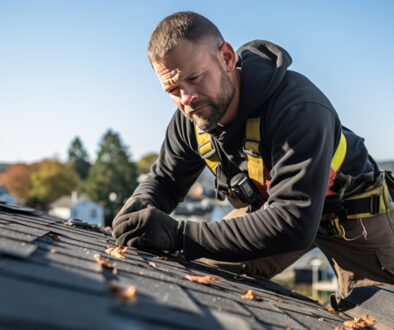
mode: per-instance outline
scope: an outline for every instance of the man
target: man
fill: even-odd
[[[231,45],[225,41],[216,26],[204,17],[193,12],[178,12],[164,19],[153,32],[148,47],[148,56],[165,92],[169,94],[178,108],[168,127],[159,158],[152,167],[148,179],[140,184],[113,221],[114,234],[118,244],[156,251],[182,251],[187,259],[204,258],[222,268],[259,277],[269,278],[281,271],[310,249],[317,246],[326,254],[339,278],[339,298],[345,298],[353,287],[373,284],[394,283],[394,218],[384,177],[369,156],[362,139],[342,126],[334,109],[326,97],[305,77],[286,68],[292,63],[289,54],[283,49],[267,41],[253,41],[244,45],[235,53]],[[239,210],[232,214],[229,219],[213,223],[177,222],[168,215],[182,199],[207,164],[216,176],[216,184],[219,197],[226,196]]]

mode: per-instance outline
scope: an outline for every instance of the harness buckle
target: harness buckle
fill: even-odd
[[[243,152],[248,155],[255,157],[261,157],[262,154],[261,149],[261,141],[254,139],[249,138],[245,138],[243,142]],[[254,144],[257,144],[257,148],[252,148],[253,143]],[[249,148],[246,147],[249,146]]]
[[[198,146],[198,151],[202,159],[206,159],[214,155],[216,152],[215,146],[213,144],[211,140],[209,140],[202,144],[203,145]],[[208,150],[206,152],[202,152],[202,150],[204,147]]]

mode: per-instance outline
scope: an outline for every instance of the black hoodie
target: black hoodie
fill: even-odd
[[[261,131],[263,159],[270,172],[271,181],[268,187],[269,198],[266,204],[258,210],[243,217],[211,223],[185,222],[183,247],[186,258],[191,259],[205,257],[218,260],[239,261],[263,257],[308,248],[313,244],[320,222],[327,188],[331,160],[339,141],[342,126],[334,109],[324,94],[305,77],[287,69],[292,60],[285,50],[267,41],[256,40],[246,44],[237,51],[237,64],[241,69],[241,86],[240,103],[236,118],[228,125],[210,132],[221,156],[222,164],[229,177],[239,172],[247,172],[247,163],[242,148],[247,118],[261,116]],[[139,185],[133,195],[148,194],[155,202],[156,206],[167,213],[171,212],[184,197],[205,166],[198,152],[193,124],[178,109],[170,122],[158,159],[151,169],[148,179]],[[373,166],[368,160],[368,154],[362,139],[344,128],[344,133],[347,139],[347,154],[340,173],[354,180],[364,173],[373,172]]]

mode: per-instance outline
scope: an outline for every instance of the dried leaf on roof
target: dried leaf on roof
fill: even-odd
[[[99,254],[95,254],[94,256],[100,266],[103,266],[109,268],[114,268],[114,265],[108,261],[104,259],[103,260]]]
[[[153,257],[153,259],[160,260],[168,260],[168,257],[162,256],[155,256],[157,257]]]
[[[114,257],[119,258],[126,258],[125,255],[126,250],[127,252],[127,247],[122,247],[108,246],[108,248],[104,251],[108,254]]]
[[[149,262],[149,266],[150,266],[154,268],[156,268],[156,263],[155,263],[151,261]]]
[[[261,301],[262,299],[255,295],[253,291],[254,290],[249,289],[245,294],[241,295],[241,298],[244,299],[257,301]]]
[[[62,224],[65,226],[68,226],[68,224],[69,226],[68,221],[66,221]]]
[[[330,312],[332,313],[336,313],[335,309],[331,306],[326,306],[325,309]]]
[[[363,314],[356,320],[345,321],[343,324],[346,328],[347,327],[355,329],[361,329],[366,327],[370,325],[374,325],[376,323],[376,319],[368,316],[367,314]]]
[[[56,249],[52,248],[48,251],[51,253],[55,253],[58,251]]]
[[[128,303],[128,304],[132,303],[136,303],[137,300],[136,289],[134,286],[130,286],[126,288],[122,288],[122,287],[118,285],[118,283],[114,281],[107,282],[107,286],[117,300],[121,303]]]
[[[58,236],[58,235],[52,233],[48,235],[52,238],[52,239],[56,241],[60,241],[59,237]]]
[[[202,284],[209,284],[215,281],[218,281],[219,279],[218,277],[207,275],[203,276],[199,276],[191,275],[187,274],[186,276],[185,274],[185,278],[190,281]]]
[[[283,303],[283,300],[280,299],[272,296],[270,298],[279,302]]]

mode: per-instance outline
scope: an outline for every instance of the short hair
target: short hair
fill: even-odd
[[[165,58],[177,45],[180,40],[185,39],[193,41],[199,41],[207,37],[213,37],[218,42],[218,48],[224,41],[223,37],[218,28],[209,20],[203,16],[190,11],[184,11],[175,13],[167,17],[160,22],[152,33],[148,46],[148,57],[151,63]]]

